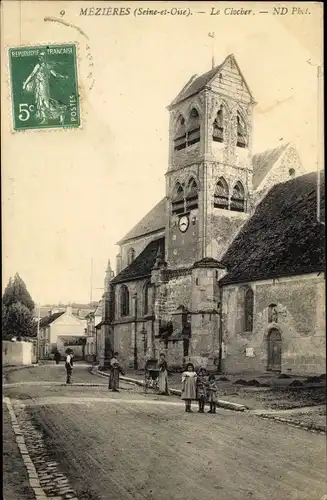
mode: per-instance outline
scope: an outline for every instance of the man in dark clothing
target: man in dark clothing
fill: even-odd
[[[66,374],[67,374],[66,381],[67,384],[71,384],[71,380],[73,368],[73,351],[71,350],[66,350],[67,354],[65,362]]]
[[[56,364],[60,364],[59,363],[61,359],[61,356],[59,352],[60,351],[56,351],[54,357]]]

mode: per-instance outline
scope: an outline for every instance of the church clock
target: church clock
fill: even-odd
[[[185,216],[180,217],[179,222],[179,228],[182,233],[185,233],[187,230],[189,226],[189,220],[188,216],[184,215]]]

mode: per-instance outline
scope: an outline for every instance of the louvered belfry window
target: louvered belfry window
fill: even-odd
[[[223,124],[224,116],[223,107],[221,106],[214,121],[213,126],[213,141],[218,142],[223,142],[224,138],[224,128]]]
[[[190,113],[188,124],[187,139],[187,144],[188,146],[196,143],[200,141],[200,118],[198,113],[196,109],[194,108],[193,108]]]
[[[214,195],[214,207],[228,210],[229,208],[229,191],[227,183],[224,178],[220,178],[217,183],[216,188]]]
[[[185,207],[184,190],[181,184],[177,183],[175,187],[174,192],[172,199],[172,213],[175,214],[180,214],[185,212]]]
[[[241,212],[245,212],[245,198],[244,189],[241,183],[237,182],[234,187],[233,189],[232,198],[231,196],[230,210]]]
[[[246,148],[248,146],[247,141],[247,136],[246,129],[243,118],[241,116],[239,112],[237,114],[237,146],[242,148]]]
[[[174,148],[176,151],[187,148],[186,147],[186,134],[185,119],[181,116],[178,121],[177,127],[174,138]]]
[[[198,187],[196,182],[194,178],[190,178],[187,189],[186,204],[186,211],[198,208]]]

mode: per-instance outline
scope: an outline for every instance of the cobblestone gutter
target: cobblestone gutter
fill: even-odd
[[[273,420],[296,427],[302,428],[305,430],[310,431],[314,433],[326,434],[326,427],[321,426],[316,424],[309,424],[305,423],[300,420],[289,418],[278,415],[267,414],[261,413],[263,414],[258,414],[258,416],[265,419],[269,419]]]
[[[78,500],[76,494],[69,484],[68,480],[59,470],[58,463],[53,461],[46,451],[42,432],[36,428],[24,408],[20,407],[14,411],[10,398],[5,397],[4,401],[9,412],[12,426],[23,462],[27,470],[30,486],[34,493],[36,500]],[[24,427],[24,433],[20,429]]]

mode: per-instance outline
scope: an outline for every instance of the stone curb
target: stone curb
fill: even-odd
[[[222,408],[229,409],[235,411],[244,411],[248,409],[245,405],[243,405],[222,400],[218,400],[218,406]],[[122,376],[121,379],[125,382],[131,383],[142,387],[144,386],[144,382],[140,380],[128,377]],[[181,390],[175,389],[169,389],[170,394],[176,395],[177,396],[181,396]],[[109,377],[109,374],[105,372],[99,371],[101,370],[92,371],[92,373],[94,373],[98,374],[102,376]]]
[[[309,426],[300,422],[293,421],[284,417],[267,414],[261,413],[263,414],[257,414],[257,416],[261,417],[261,418],[273,420],[281,423],[285,423],[291,426],[299,428],[316,433],[326,434],[326,429],[321,426]]]
[[[23,433],[20,427],[12,405],[9,397],[4,397],[3,400],[7,407],[10,416],[12,428],[16,438],[16,442],[18,446],[23,462],[27,470],[29,481],[30,486],[35,496],[35,500],[46,500],[50,499],[55,500],[63,500],[63,496],[48,496],[44,490],[41,486],[40,482],[40,478],[36,470],[35,464],[33,462],[27,449],[26,444]],[[71,497],[71,500],[78,500],[77,497]]]

